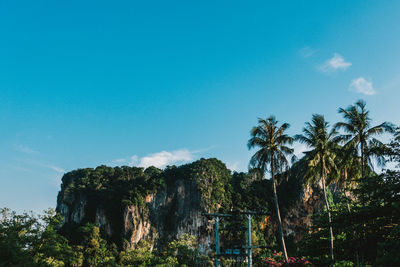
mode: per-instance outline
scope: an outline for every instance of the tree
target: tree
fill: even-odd
[[[9,209],[3,208],[0,212],[0,266],[77,266],[81,266],[77,262],[73,249],[68,243],[67,239],[56,232],[60,226],[61,222],[61,217],[55,214],[54,210],[48,209],[43,216],[38,216],[31,213],[24,213],[20,215],[10,211]]]
[[[40,266],[77,266],[81,262],[80,259],[69,244],[67,238],[61,235],[57,232],[62,224],[62,219],[61,215],[55,213],[55,210],[50,209],[45,211],[44,215],[39,217],[42,222],[42,230],[35,246],[35,262]]]
[[[278,122],[273,115],[265,119],[258,118],[258,126],[253,127],[251,131],[251,137],[248,142],[248,149],[257,148],[259,149],[252,157],[250,161],[250,167],[254,167],[260,169],[264,173],[269,170],[270,171],[273,188],[273,192],[276,216],[278,225],[279,239],[286,263],[288,259],[284,237],[276,188],[277,184],[276,174],[289,166],[288,161],[286,157],[293,154],[293,149],[286,146],[293,143],[294,139],[286,134],[285,131],[291,126],[287,123],[284,123],[280,126],[278,126]]]
[[[37,218],[31,214],[25,213],[18,215],[6,208],[1,208],[0,213],[0,266],[34,266],[35,264],[33,258],[35,254],[34,250],[36,246],[38,238],[40,234],[40,224]]]
[[[307,122],[305,127],[303,129],[303,135],[296,135],[295,139],[311,148],[311,151],[306,152],[306,158],[308,163],[306,173],[304,177],[304,181],[306,184],[322,182],[325,204],[328,214],[330,238],[330,258],[333,264],[334,261],[333,242],[333,234],[330,208],[326,191],[327,179],[328,175],[337,172],[337,167],[335,161],[335,149],[337,148],[338,134],[334,127],[330,132],[328,129],[329,124],[325,120],[323,115],[314,114],[312,118],[312,122]]]
[[[97,266],[109,266],[115,263],[115,259],[111,249],[109,248],[106,241],[100,237],[100,229],[96,226],[92,224],[88,223],[79,228],[78,230],[81,234],[83,238],[82,247],[84,259],[84,266],[90,266],[88,267]]]
[[[352,147],[357,149],[361,156],[361,177],[365,177],[365,171],[368,164],[372,167],[371,158],[374,157],[379,165],[385,165],[385,160],[383,156],[388,150],[387,146],[373,136],[379,135],[385,132],[394,133],[394,128],[392,124],[388,122],[384,122],[376,126],[371,127],[371,119],[369,116],[369,111],[365,108],[366,104],[363,100],[358,100],[355,105],[351,105],[345,109],[339,107],[339,113],[343,115],[345,122],[339,122],[335,124],[334,129],[343,129],[347,133],[342,135],[342,137],[345,142],[345,147]]]

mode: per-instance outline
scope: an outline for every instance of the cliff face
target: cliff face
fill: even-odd
[[[148,174],[140,168],[126,168],[127,171],[118,174],[121,180],[116,187],[113,173],[105,184],[94,186],[93,177],[100,181],[99,173],[109,172],[112,168],[101,166],[102,170],[85,169],[66,174],[63,180],[62,188],[58,195],[57,210],[64,218],[64,228],[72,229],[88,222],[96,224],[105,236],[125,248],[133,248],[141,239],[150,240],[155,247],[161,246],[171,240],[178,238],[185,233],[196,236],[201,251],[208,252],[213,239],[212,224],[202,213],[215,211],[206,199],[216,202],[225,200],[216,198],[227,182],[222,182],[230,173],[220,161],[213,162],[221,167],[220,172],[213,173],[214,169],[208,166],[209,162],[205,160],[189,170],[179,167],[166,170],[161,177],[159,169],[157,175],[153,173]],[[204,191],[204,182],[205,178],[211,184],[218,182],[221,186],[212,186]],[[139,172],[134,179],[130,175],[132,170]],[[122,192],[115,195],[115,190],[119,190]],[[162,184],[157,184],[157,181],[162,181]],[[217,203],[218,207],[224,203]]]
[[[222,162],[215,159],[203,159],[191,164],[168,168],[164,172],[153,167],[145,170],[141,168],[119,167],[113,168],[102,166],[95,169],[81,169],[66,174],[58,196],[57,210],[64,218],[64,228],[71,233],[79,226],[89,222],[98,226],[105,237],[124,248],[134,248],[140,240],[150,240],[154,247],[162,247],[169,241],[176,239],[186,233],[196,237],[201,251],[209,252],[214,242],[214,224],[201,214],[208,212],[228,212],[233,208],[252,209],[257,210],[266,208],[270,199],[268,183],[264,189],[256,185],[250,190],[247,184],[242,186],[241,194],[234,194],[234,178]],[[322,207],[322,194],[321,187],[317,185],[303,189],[300,179],[295,175],[282,184],[278,189],[280,204],[283,210],[283,224],[286,236],[291,236],[296,243],[302,238],[302,232],[311,224],[310,215]],[[239,174],[241,180],[246,184],[246,174]],[[242,203],[238,202],[236,198],[242,199]],[[235,204],[243,206],[234,208]]]
[[[186,233],[197,237],[201,250],[206,251],[209,249],[211,242],[212,230],[209,226],[209,221],[201,214],[208,211],[201,203],[201,193],[198,187],[195,179],[191,180],[178,179],[164,188],[157,191],[157,193],[146,196],[146,207],[139,207],[135,205],[126,206],[123,215],[125,239],[130,241],[128,247],[132,248],[142,239],[152,240],[157,247],[163,241],[176,239]]]
[[[283,222],[286,237],[287,236],[292,237],[295,243],[299,242],[302,238],[304,233],[311,224],[311,214],[318,212],[322,209],[324,204],[323,199],[322,184],[316,184],[318,185],[308,186],[301,190],[298,199],[293,206],[290,207],[285,215]]]

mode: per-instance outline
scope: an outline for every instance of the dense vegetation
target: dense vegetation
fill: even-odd
[[[64,175],[59,201],[65,201],[72,205],[83,193],[87,198],[87,208],[84,219],[79,223],[62,224],[62,218],[52,210],[41,216],[30,214],[19,215],[6,209],[1,209],[0,228],[0,266],[208,266],[213,264],[213,254],[207,255],[201,254],[196,243],[196,237],[185,235],[176,240],[165,240],[164,245],[153,250],[150,241],[142,240],[135,249],[123,249],[124,238],[122,234],[108,239],[94,223],[94,206],[102,206],[111,220],[111,225],[115,233],[121,232],[119,219],[126,205],[134,205],[146,208],[145,197],[174,184],[177,180],[196,181],[201,195],[201,205],[210,212],[237,213],[236,220],[227,221],[221,231],[222,248],[239,246],[245,238],[244,221],[238,210],[261,210],[269,212],[268,216],[253,216],[253,243],[264,247],[254,250],[254,262],[255,266],[310,265],[309,261],[318,266],[400,266],[400,172],[395,168],[383,170],[379,175],[373,170],[376,165],[383,167],[389,161],[400,166],[400,129],[386,122],[373,126],[365,102],[359,101],[350,107],[338,109],[344,120],[331,126],[322,115],[313,115],[311,122],[307,122],[301,135],[290,137],[285,132],[289,125],[280,123],[272,116],[264,120],[260,119],[258,125],[252,129],[248,146],[257,150],[249,164],[251,168],[248,173],[231,172],[218,159],[203,159],[181,166],[170,166],[163,170],[152,167],[146,169],[126,166],[113,168],[104,166],[76,170]],[[312,215],[312,226],[303,232],[304,238],[297,243],[282,234],[285,230],[284,220],[290,210],[297,204],[304,189],[312,185],[321,188],[324,207]],[[309,149],[302,158],[290,163],[293,151],[290,146],[294,140],[305,143]],[[390,142],[386,144],[377,139],[384,132],[392,135]],[[224,259],[223,264],[228,265],[230,260]]]
[[[207,256],[201,255],[197,249],[195,238],[191,236],[184,235],[178,240],[173,241],[169,243],[166,250],[161,253],[155,250],[151,251],[149,242],[144,241],[140,242],[138,248],[131,250],[119,251],[115,245],[109,243],[101,237],[100,232],[98,227],[90,223],[80,226],[77,230],[81,237],[81,241],[77,244],[73,245],[63,236],[57,233],[62,219],[52,211],[48,211],[44,216],[37,217],[30,214],[26,214],[18,215],[6,209],[1,210],[2,215],[0,223],[0,266],[161,266],[193,266],[195,262],[207,266],[209,261]]]

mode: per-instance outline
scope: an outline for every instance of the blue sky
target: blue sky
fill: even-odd
[[[376,124],[385,120],[398,124],[400,115],[400,25],[399,21],[400,1],[260,1],[113,1],[7,1],[0,1],[0,140],[0,207],[6,206],[18,211],[27,210],[39,211],[55,205],[62,175],[65,171],[104,164],[113,166],[128,164],[141,166],[179,164],[203,157],[218,157],[234,170],[246,170],[251,153],[246,147],[250,128],[257,123],[257,118],[274,114],[278,120],[291,123],[290,135],[299,133],[313,113],[322,113],[332,123],[339,120],[338,107],[345,107],[361,98],[365,99]],[[296,144],[296,152],[305,149]]]

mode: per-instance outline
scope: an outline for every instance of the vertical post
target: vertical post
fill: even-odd
[[[219,267],[219,258],[218,258],[220,253],[219,238],[219,219],[221,219],[217,216],[216,218],[215,216],[215,223],[216,239],[216,267]]]
[[[247,226],[248,244],[248,267],[252,267],[252,250],[251,245],[252,247],[251,234],[251,216],[249,213],[247,216]]]

